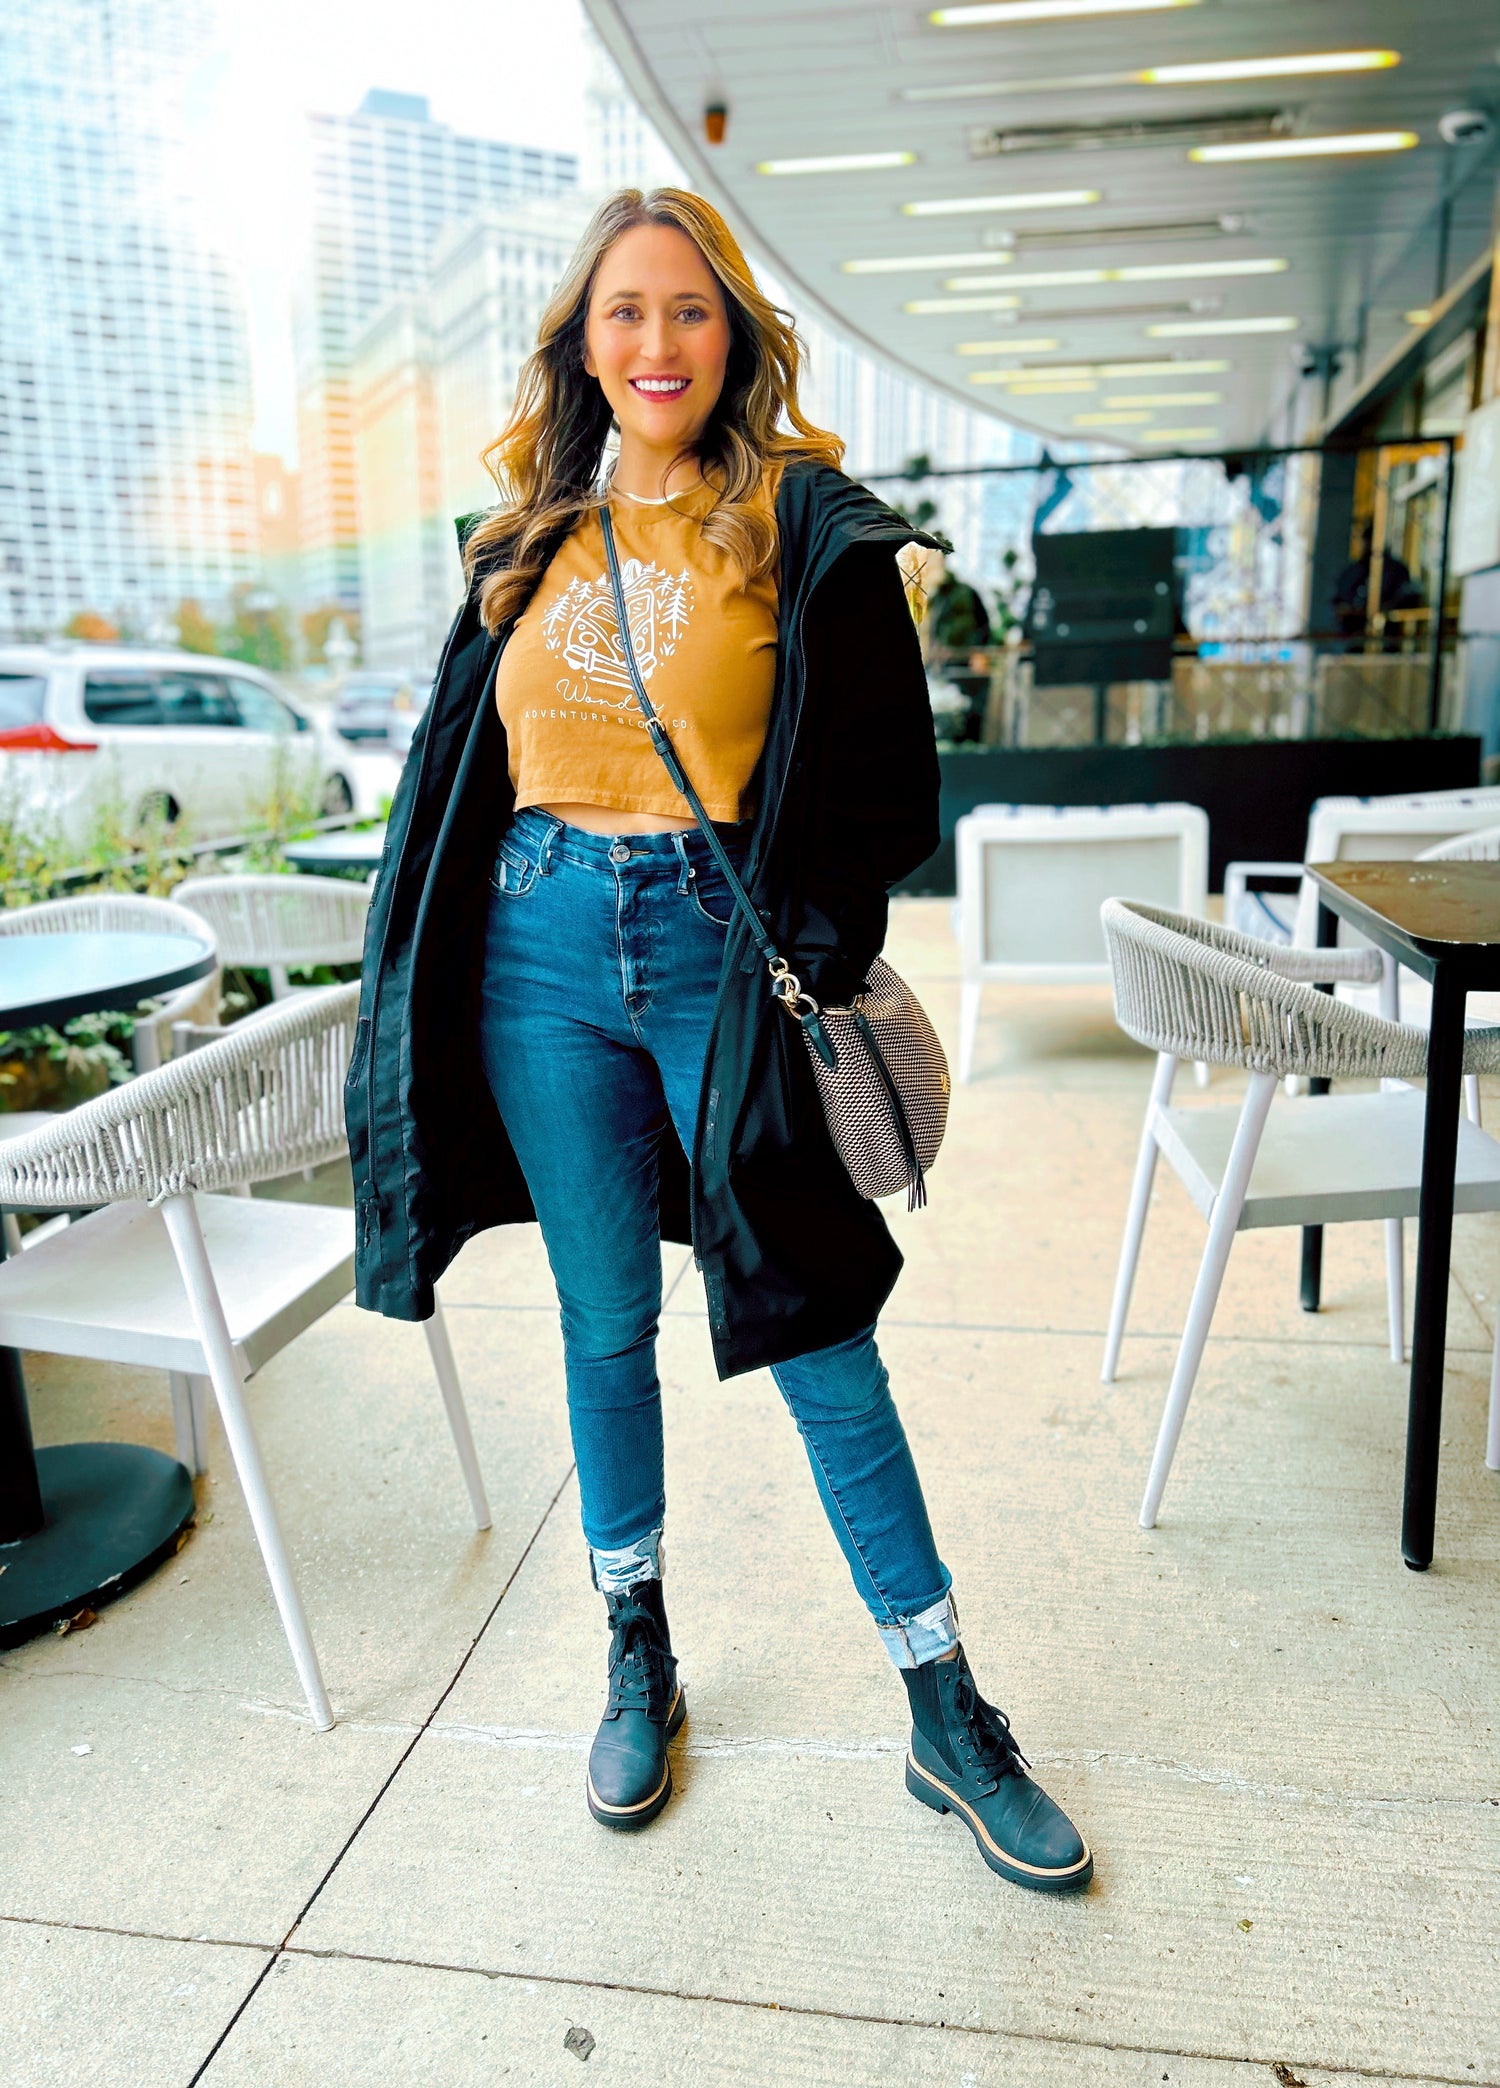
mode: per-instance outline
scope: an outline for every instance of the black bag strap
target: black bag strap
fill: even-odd
[[[599,510],[607,565],[622,649],[638,705],[643,714],[652,743],[672,781],[686,801],[727,882],[735,902],[771,975],[772,989],[790,1013],[803,1022],[821,1056],[832,1065],[834,1052],[819,1019],[818,1003],[801,989],[800,982],[776,949],[761,918],[732,863],[649,698],[634,651],[610,510],[607,495]]]

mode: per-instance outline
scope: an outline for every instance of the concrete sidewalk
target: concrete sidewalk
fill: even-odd
[[[1174,1180],[1159,1185],[1119,1383],[1098,1383],[1103,1323],[1151,1061],[1115,1031],[1106,990],[989,995],[974,1082],[958,1092],[928,1211],[893,1218],[909,1260],[881,1336],[981,1681],[1097,1851],[1097,1882],[1076,1901],[1023,1894],[987,1873],[964,1830],[914,1804],[901,1786],[905,1697],[850,1586],[780,1399],[764,1374],[717,1385],[691,1261],[671,1248],[661,1354],[669,1439],[669,1601],[689,1707],[673,1805],[639,1838],[607,1835],[585,1814],[582,1767],[601,1701],[605,1637],[578,1530],[553,1297],[535,1230],[477,1240],[443,1287],[496,1521],[475,1537],[419,1332],[341,1306],[254,1381],[251,1402],[341,1724],[328,1736],[310,1730],[221,1438],[195,1533],[176,1561],[82,1632],[0,1657],[0,2082],[6,2088],[540,2084],[1019,2088],[1500,2081],[1500,1489],[1482,1464],[1500,1221],[1458,1221],[1436,1565],[1413,1576],[1398,1557],[1405,1376],[1386,1356],[1379,1227],[1329,1233],[1322,1315],[1298,1311],[1293,1234],[1241,1239],[1157,1531],[1134,1520],[1203,1230]],[[28,1358],[38,1438],[117,1437],[171,1447],[163,1379]],[[890,950],[953,1041],[958,977],[943,901],[900,905]],[[1235,1099],[1236,1081],[1216,1075],[1205,1105]]]

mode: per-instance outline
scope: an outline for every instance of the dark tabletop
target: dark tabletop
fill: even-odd
[[[62,1022],[78,1014],[133,1009],[141,1000],[168,992],[211,973],[217,960],[213,945],[189,935],[103,931],[0,936],[0,1028],[15,1029]]]
[[[358,833],[332,832],[282,846],[285,859],[300,869],[311,871],[333,871],[348,868],[376,868],[380,863],[385,843],[386,827],[382,824],[375,829]]]
[[[1430,972],[1432,962],[1461,957],[1487,971],[1500,962],[1500,861],[1440,861],[1429,863],[1406,861],[1346,861],[1307,865],[1323,903],[1384,948],[1428,960],[1416,968]]]

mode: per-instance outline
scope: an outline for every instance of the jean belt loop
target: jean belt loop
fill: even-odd
[[[551,856],[554,845],[563,830],[563,823],[554,816],[549,814],[547,829],[543,836],[539,850],[538,871],[541,876],[549,875],[551,864]]]
[[[680,894],[687,894],[694,875],[687,849],[687,832],[678,830],[672,833],[673,847],[679,861],[679,876],[676,890]]]

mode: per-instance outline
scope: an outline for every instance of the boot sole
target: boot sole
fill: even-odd
[[[645,1799],[627,1807],[612,1806],[599,1798],[590,1777],[586,1776],[587,1809],[597,1822],[617,1831],[636,1831],[646,1826],[659,1815],[671,1798],[673,1787],[670,1760],[664,1762],[662,1778],[656,1790]],[[666,1738],[669,1743],[683,1727],[686,1715],[685,1695],[679,1686],[666,1726]]]
[[[952,1812],[969,1827],[983,1860],[996,1873],[1024,1888],[1047,1892],[1072,1892],[1084,1889],[1092,1879],[1094,1868],[1092,1853],[1085,1844],[1083,1857],[1065,1869],[1048,1869],[1027,1864],[1007,1854],[993,1841],[975,1811],[958,1795],[920,1767],[909,1752],[905,1767],[905,1785],[911,1796],[941,1814]]]

